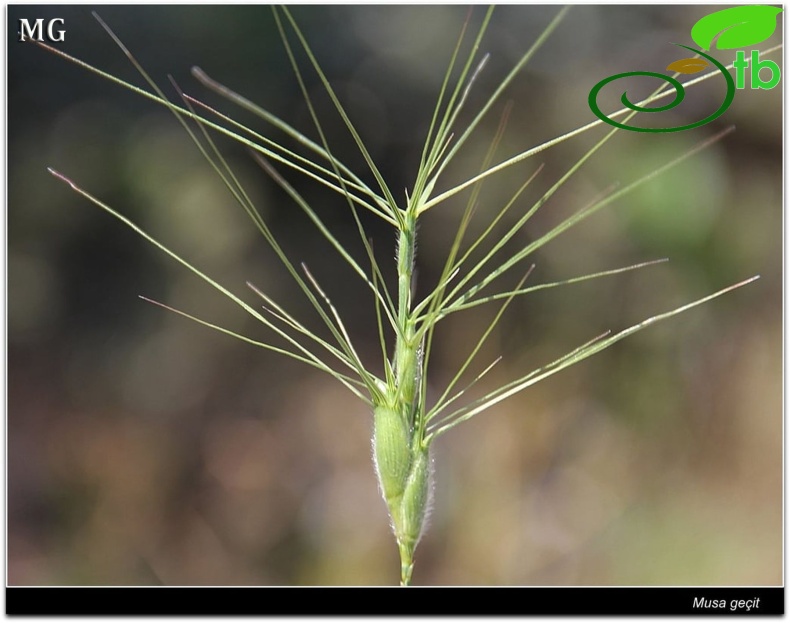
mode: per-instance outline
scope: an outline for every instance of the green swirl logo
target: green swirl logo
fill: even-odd
[[[617,128],[638,132],[657,133],[677,132],[696,128],[711,122],[723,114],[732,103],[737,88],[744,88],[745,83],[744,74],[749,65],[743,52],[739,51],[734,66],[737,73],[737,84],[725,66],[704,51],[679,44],[674,44],[697,55],[692,58],[684,58],[670,64],[666,69],[677,73],[688,74],[696,73],[706,68],[709,62],[716,68],[726,81],[727,89],[723,103],[715,112],[699,121],[681,126],[665,128],[652,128],[628,125],[610,118],[599,107],[597,99],[601,89],[611,82],[633,76],[646,76],[656,78],[669,84],[675,91],[674,99],[664,106],[641,106],[630,101],[625,91],[620,100],[626,108],[635,112],[656,113],[672,109],[684,100],[685,92],[683,85],[674,77],[651,71],[638,71],[621,73],[606,78],[595,85],[588,96],[588,103],[593,113],[604,122]],[[771,36],[776,29],[777,16],[783,9],[759,4],[725,9],[708,15],[699,20],[691,29],[691,38],[703,49],[711,49],[715,39],[717,49],[730,49],[758,44]],[[771,61],[761,61],[755,50],[752,54],[751,79],[752,88],[773,88],[779,81],[779,67]],[[760,80],[760,69],[769,69],[772,77],[767,81]]]

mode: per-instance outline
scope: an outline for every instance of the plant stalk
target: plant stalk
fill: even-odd
[[[430,495],[430,467],[429,448],[424,442],[424,407],[421,403],[421,345],[412,308],[412,286],[416,245],[416,216],[408,211],[403,217],[398,240],[398,331],[391,368],[393,372],[382,402],[374,406],[374,452],[380,487],[389,512],[401,559],[401,586],[410,585],[414,561],[413,554],[422,532]]]

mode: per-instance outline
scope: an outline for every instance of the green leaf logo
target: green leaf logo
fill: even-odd
[[[707,50],[712,49],[713,40],[718,36],[716,43],[717,49],[730,49],[750,46],[760,43],[772,35],[776,28],[777,16],[783,9],[766,5],[749,5],[724,9],[705,16],[695,23],[691,30],[691,38],[703,49]]]

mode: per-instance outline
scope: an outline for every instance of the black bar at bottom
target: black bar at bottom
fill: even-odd
[[[219,588],[187,587],[178,588],[164,587],[8,587],[6,591],[6,615],[323,615],[601,615],[691,615],[695,614],[784,615],[784,587],[731,588],[709,587],[657,588],[489,587],[373,587],[329,587],[223,587]]]

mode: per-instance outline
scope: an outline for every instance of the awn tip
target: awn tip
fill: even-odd
[[[73,190],[78,190],[75,184],[68,178],[66,176],[50,167],[47,167],[47,170],[54,176],[65,182],[70,185]]]

